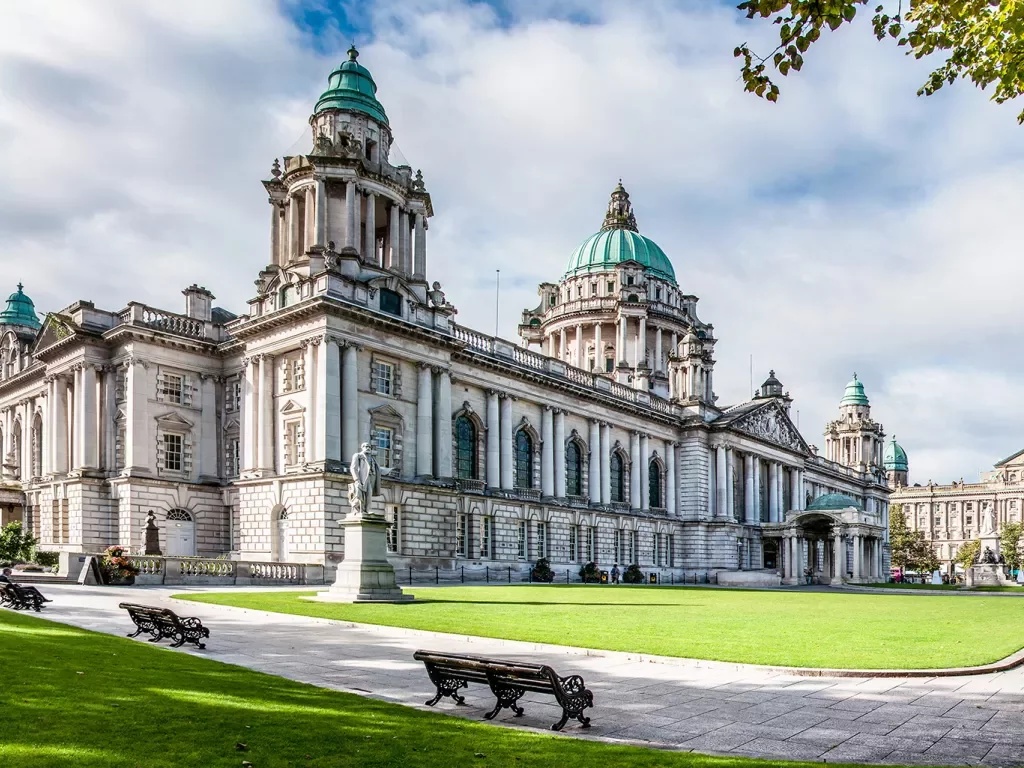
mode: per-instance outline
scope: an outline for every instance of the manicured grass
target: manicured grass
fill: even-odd
[[[256,768],[360,766],[418,768],[452,768],[456,766],[613,766],[624,768],[721,768],[745,766],[811,766],[807,763],[762,762],[650,750],[512,730],[326,690],[120,638],[91,632],[0,609],[0,734],[0,765],[22,768],[141,766],[148,768],[240,766],[245,759]],[[235,750],[237,742],[249,746],[245,752]]]
[[[413,588],[417,602],[400,605],[318,603],[302,599],[315,593],[271,592],[192,593],[178,596],[197,601],[318,617],[465,634],[662,655],[774,665],[843,668],[933,668],[982,664],[1006,657],[1024,645],[1024,601],[976,597],[824,592],[754,591],[676,587],[579,586],[522,586]]]
[[[958,585],[942,584],[938,585],[914,583],[879,583],[864,585],[873,588],[878,588],[912,590],[932,590],[943,591],[970,592],[1001,592],[1016,593],[1024,595],[1024,587],[1014,586],[979,586],[968,588]]]

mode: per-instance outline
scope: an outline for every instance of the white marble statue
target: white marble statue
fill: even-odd
[[[982,533],[994,533],[995,529],[995,521],[994,510],[987,506],[981,510],[981,529]]]
[[[377,462],[369,443],[362,443],[360,451],[352,455],[350,462],[350,472],[353,480],[348,489],[348,499],[350,504],[352,516],[359,517],[372,515],[372,498],[381,495],[380,482],[382,474],[389,474],[392,468],[381,468]]]

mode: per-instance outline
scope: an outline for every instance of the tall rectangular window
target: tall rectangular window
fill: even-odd
[[[385,515],[387,523],[386,536],[386,546],[389,553],[398,553],[400,545],[399,537],[400,535],[400,510],[398,505],[386,505],[385,510]]]
[[[589,525],[586,529],[586,562],[595,562],[595,528]]]
[[[163,438],[163,444],[164,450],[163,454],[164,464],[164,469],[170,471],[182,471],[183,467],[183,436],[179,434],[164,433]]]
[[[183,400],[184,379],[181,375],[165,373],[162,378],[161,389],[161,401],[180,404],[184,401]]]
[[[376,451],[376,460],[381,467],[392,467],[394,432],[392,429],[385,427],[376,427],[373,432],[373,440]]]
[[[627,531],[628,547],[628,558],[626,561],[627,564],[632,564],[638,562],[637,551],[637,531]]]
[[[525,560],[527,556],[527,523],[523,520],[519,520],[517,528],[517,555],[518,559]]]
[[[480,521],[480,557],[488,559],[493,559],[492,544],[493,546],[493,518],[489,516],[483,516]]]
[[[654,539],[654,563],[657,567],[662,565],[661,538],[662,534],[656,532],[653,537]]]
[[[667,539],[667,563],[669,567],[674,567],[674,553],[675,549],[674,544],[674,534],[668,534]]]
[[[576,562],[578,559],[578,526],[574,525],[571,525],[569,531],[569,558],[570,562]]]
[[[468,525],[468,516],[464,514],[457,514],[456,547],[456,555],[464,558],[467,554],[466,549]]]
[[[537,522],[537,555],[538,559],[548,557],[547,536],[547,523],[543,522]]]
[[[619,528],[614,531],[613,548],[613,559],[618,562],[623,562],[622,553],[622,532]]]
[[[374,392],[381,395],[390,396],[394,396],[394,366],[390,363],[377,360],[374,360],[371,367],[371,386]]]

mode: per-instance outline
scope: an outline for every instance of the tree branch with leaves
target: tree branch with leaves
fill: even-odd
[[[983,90],[993,85],[991,100],[1001,104],[1024,93],[1024,0],[901,0],[894,13],[887,12],[885,5],[877,5],[872,21],[873,33],[878,40],[892,40],[910,56],[919,59],[935,56],[944,58],[917,91],[918,95],[930,95],[959,80],[969,80]],[[823,31],[834,31],[854,20],[860,7],[868,5],[868,0],[745,0],[736,7],[750,19],[766,19],[779,26],[779,42],[775,49],[764,56],[758,56],[746,42],[736,47],[733,55],[744,60],[741,72],[745,90],[773,102],[778,100],[781,91],[768,73],[769,65],[783,78],[803,68],[805,54],[820,38]],[[1018,117],[1018,123],[1024,123],[1023,110]]]

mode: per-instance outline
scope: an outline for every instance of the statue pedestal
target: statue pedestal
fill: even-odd
[[[394,570],[386,556],[386,519],[377,515],[340,521],[345,533],[345,558],[338,566],[335,581],[327,592],[321,592],[313,599],[320,601],[353,603],[374,602],[407,602],[415,599],[410,595],[405,595],[396,583]]]
[[[969,587],[980,586],[997,586],[1012,585],[1012,582],[1004,575],[1004,566],[996,564],[980,564],[969,567],[966,576],[966,584]]]

